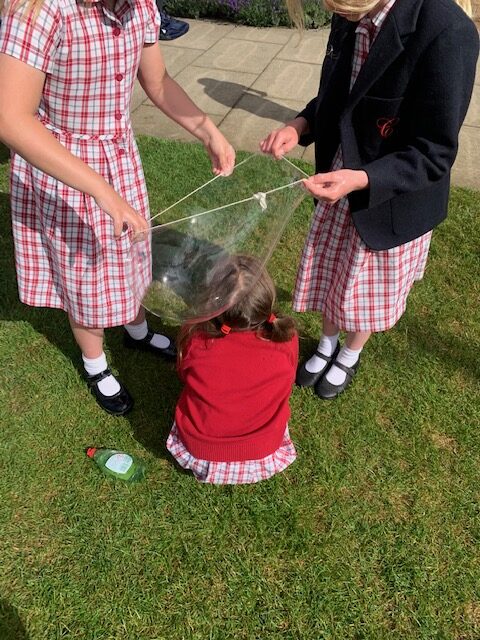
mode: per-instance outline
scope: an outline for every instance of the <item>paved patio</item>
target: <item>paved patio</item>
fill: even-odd
[[[307,32],[301,37],[293,30],[282,28],[258,29],[206,21],[189,20],[190,30],[188,34],[170,43],[162,43],[168,71],[218,126],[236,148],[249,151],[257,151],[259,141],[271,130],[294,116],[317,92],[321,66],[328,36],[328,29]],[[454,184],[480,189],[480,67],[479,63],[473,99],[465,124],[460,135],[460,150],[453,174]],[[133,121],[136,133],[181,140],[193,140],[191,136],[164,116],[146,97],[141,88],[137,84],[132,103]],[[290,154],[313,162],[313,146],[305,149],[299,147]]]

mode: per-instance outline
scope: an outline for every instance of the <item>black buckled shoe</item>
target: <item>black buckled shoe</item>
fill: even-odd
[[[316,395],[323,399],[327,400],[336,398],[338,396],[350,385],[360,365],[360,357],[352,367],[348,367],[335,360],[331,365],[333,365],[345,372],[346,376],[345,381],[339,385],[335,385],[331,383],[326,379],[326,375],[322,376],[315,386],[315,391]]]
[[[336,358],[340,349],[340,343],[337,341],[337,345],[331,356],[327,356],[321,353],[317,349],[313,354],[322,359],[328,364],[318,373],[312,373],[307,370],[305,366],[308,359],[298,367],[296,375],[295,384],[300,387],[313,387],[318,381],[330,368],[332,360]]]
[[[92,393],[96,399],[98,404],[107,412],[116,416],[122,416],[129,412],[133,407],[134,401],[127,390],[117,378],[117,381],[120,386],[120,390],[115,394],[111,396],[107,396],[102,393],[98,387],[98,383],[112,374],[111,370],[108,368],[101,373],[94,375],[86,375],[87,382]]]
[[[173,341],[168,338],[170,342],[168,346],[164,348],[158,348],[151,344],[151,341],[155,333],[149,330],[144,338],[139,340],[133,339],[125,329],[124,331],[124,346],[128,348],[151,352],[168,360],[176,360],[177,356],[177,350]]]

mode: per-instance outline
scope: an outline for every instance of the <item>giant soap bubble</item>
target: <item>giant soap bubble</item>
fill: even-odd
[[[308,175],[286,159],[275,161],[262,155],[252,155],[237,164],[231,176],[214,178],[152,218],[155,224],[146,239],[132,243],[129,284],[137,300],[149,311],[155,315],[181,322],[191,319],[209,319],[218,315],[229,306],[229,293],[219,286],[231,263],[229,259],[232,255],[245,254],[257,257],[260,272],[270,257],[289,219],[306,194],[299,182]],[[152,260],[152,282],[145,281],[146,265]]]

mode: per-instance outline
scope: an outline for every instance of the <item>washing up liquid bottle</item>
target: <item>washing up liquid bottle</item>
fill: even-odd
[[[128,482],[135,482],[143,479],[145,472],[145,465],[141,460],[124,452],[110,449],[90,447],[86,449],[87,456],[92,459],[102,471],[106,475],[124,480]]]

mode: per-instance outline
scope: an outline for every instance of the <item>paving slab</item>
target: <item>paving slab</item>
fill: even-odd
[[[467,187],[475,189],[480,189],[480,128],[476,127],[464,126],[460,133],[460,143],[458,156],[452,172],[452,181],[455,185]]]
[[[472,98],[468,112],[465,121],[465,125],[475,127],[480,127],[480,85],[476,85],[473,93]]]
[[[277,128],[294,115],[304,106],[303,102],[287,100],[278,100],[274,103],[260,99],[255,95],[246,94],[241,99],[220,124],[220,129],[233,145],[237,149],[249,151],[258,151],[260,141],[268,135],[272,130]],[[290,155],[297,158],[301,157],[305,149],[298,146]]]
[[[234,106],[245,92],[253,83],[257,76],[253,74],[235,72],[235,82],[232,81],[232,73],[221,69],[208,69],[196,66],[189,66],[176,76],[176,80],[198,107],[210,115],[216,115],[225,116]],[[149,100],[147,104],[152,104]]]
[[[294,32],[287,44],[281,50],[276,57],[277,59],[316,64],[321,64],[324,58],[329,35],[329,29],[319,29],[302,33]]]
[[[165,46],[166,43],[162,43],[162,51],[166,67],[168,72],[171,77],[176,77],[179,73],[192,64],[204,53],[204,50],[200,49],[180,47],[169,44]]]
[[[290,99],[293,97],[297,100],[303,101],[304,105],[310,100],[317,95],[321,69],[321,65],[294,62],[275,59],[268,66],[262,74],[261,73],[252,87],[257,90],[263,91],[273,98]]]
[[[181,47],[189,48],[207,50],[220,40],[227,36],[236,27],[232,24],[226,24],[218,22],[213,22],[201,20],[186,20],[190,26],[189,31],[179,39],[172,42],[177,43],[181,43]],[[172,43],[163,41],[161,45],[168,46]]]
[[[210,68],[221,69],[232,71],[241,71],[249,73],[261,73],[269,63],[281,49],[282,45],[269,43],[258,43],[225,37],[214,45],[199,58],[196,61],[196,65]]]
[[[132,123],[135,133],[166,139],[189,141],[197,141],[197,139],[167,117],[157,108],[147,104],[143,104],[136,109],[132,116]],[[221,116],[212,115],[211,118],[216,125],[220,125]]]
[[[277,44],[285,44],[292,38],[293,34],[292,30],[287,28],[259,28],[243,26],[238,26],[228,34],[229,38],[258,42]]]
[[[136,81],[133,92],[132,96],[131,105],[131,113],[133,114],[136,109],[144,102],[148,99],[140,84],[138,81]],[[144,133],[140,131],[139,133]]]
[[[313,144],[312,144],[305,148],[304,147],[304,151],[302,155],[302,159],[309,163],[313,165],[314,168],[315,164],[315,148]]]
[[[260,140],[269,132],[294,116],[317,92],[322,62],[328,36],[328,28],[305,32],[301,38],[296,31],[282,28],[260,29],[200,20],[189,20],[190,32],[179,40],[161,43],[168,71],[221,129],[237,149],[256,152]],[[472,101],[464,126],[461,131],[459,152],[452,176],[454,184],[480,189],[480,64],[479,60]],[[150,103],[137,82],[132,99],[133,124],[136,133],[180,140],[193,140],[192,136],[172,122]],[[314,163],[314,146],[306,149],[299,147],[292,154]]]

